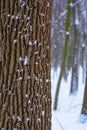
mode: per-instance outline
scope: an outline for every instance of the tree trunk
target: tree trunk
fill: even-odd
[[[66,61],[67,53],[67,49],[69,38],[69,34],[67,35],[67,31],[69,33],[70,25],[70,21],[71,9],[70,5],[71,1],[72,0],[68,0],[67,3],[67,9],[66,22],[66,31],[64,44],[63,53],[61,67],[61,69],[58,81],[55,95],[54,104],[54,108],[52,109],[56,110],[58,105],[58,99],[59,93],[61,82],[64,72]]]
[[[84,72],[86,76],[83,77],[86,77],[85,86],[84,95],[82,109],[81,114],[86,115],[87,116],[87,31],[86,33],[87,26],[86,28],[87,23],[85,15],[83,15],[84,24],[83,28],[84,30],[83,31],[83,35],[85,46],[83,46],[84,52],[83,62],[85,63],[85,67],[83,69],[85,72]],[[85,0],[84,4],[85,12],[86,10],[87,0],[86,2]],[[87,13],[86,14],[87,16]],[[86,70],[86,71],[85,71],[85,70]]]
[[[83,103],[82,108],[81,114],[82,114],[87,116],[87,69],[86,72],[86,80],[84,93]]]
[[[0,78],[0,129],[4,127],[4,130],[12,130],[15,128],[19,130],[51,130],[51,94],[50,71],[50,49],[51,45],[50,43],[51,21],[51,0],[39,0],[41,1],[35,0],[19,0],[0,0],[0,44],[2,45],[1,49],[2,51],[1,56],[2,62],[2,66]]]
[[[79,17],[78,10],[79,6],[75,6],[77,7],[73,8],[73,17],[74,23],[73,21],[74,25],[73,24],[74,28],[74,33],[73,48],[73,58],[72,63],[73,61],[72,66],[72,74],[71,83],[71,87],[70,94],[75,94],[77,92],[78,88],[78,76],[79,70],[78,72],[79,67],[78,69],[79,59],[79,49],[80,41],[79,36],[80,38],[79,25]],[[73,0],[74,4],[76,1],[77,0]]]

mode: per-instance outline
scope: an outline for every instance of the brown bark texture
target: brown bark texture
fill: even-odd
[[[51,130],[51,94],[50,71],[50,50],[51,44],[50,40],[51,24],[51,0],[0,0],[0,63],[1,61],[0,68],[0,122],[0,129],[9,130],[14,130],[15,127],[18,130]]]

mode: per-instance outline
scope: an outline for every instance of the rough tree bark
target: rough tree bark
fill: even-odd
[[[51,0],[0,0],[0,48],[2,51],[0,54],[2,65],[1,73],[0,78],[0,129],[4,127],[4,130],[12,130],[15,128],[19,130],[51,130],[51,94],[50,71],[50,49],[51,45],[50,43],[51,21]]]

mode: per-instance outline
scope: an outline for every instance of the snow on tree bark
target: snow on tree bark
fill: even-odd
[[[36,1],[28,0],[20,0],[22,1],[16,0],[10,0],[3,1],[5,0],[0,0],[0,37],[2,48],[0,48],[2,51],[2,68],[0,78],[0,115],[1,113],[0,120],[0,128],[4,128],[6,130],[18,129],[19,130],[51,130],[51,94],[50,71],[50,50],[51,46],[50,42],[51,22],[51,0]]]

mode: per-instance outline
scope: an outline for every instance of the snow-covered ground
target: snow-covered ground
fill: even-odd
[[[86,85],[82,84],[82,70],[80,66],[79,73],[79,87],[77,95],[71,96],[69,95],[71,79],[71,71],[70,71],[67,82],[64,81],[64,79],[62,79],[60,91],[58,105],[58,109],[56,111],[52,110],[52,130],[87,130],[87,117],[84,122],[84,118],[86,117],[83,117],[80,115],[82,106],[84,90],[84,86]],[[60,71],[58,67],[58,71],[56,71],[55,74],[53,70],[51,71],[52,85],[52,108],[53,110],[54,97],[57,84],[57,83],[59,72]]]

